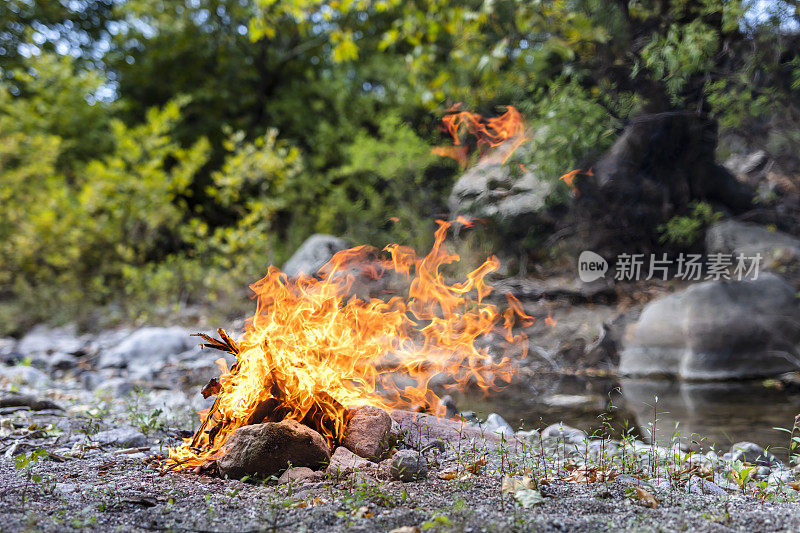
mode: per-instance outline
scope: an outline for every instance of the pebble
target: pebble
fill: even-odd
[[[762,466],[771,466],[780,463],[774,455],[755,443],[743,441],[734,444],[730,450],[730,457],[732,461],[740,461]]]
[[[145,435],[133,428],[123,428],[125,427],[100,432],[91,436],[91,440],[100,444],[105,445],[127,448],[140,447],[144,447],[147,443],[147,439]]]
[[[483,429],[489,432],[498,434],[500,435],[513,436],[515,433],[512,427],[499,415],[495,413],[492,413],[488,415],[486,422],[482,426]]]
[[[558,440],[570,444],[583,444],[587,437],[586,433],[579,429],[563,424],[554,424],[549,426],[542,431],[542,438],[546,440]]]
[[[721,497],[727,496],[727,492],[716,484],[706,479],[698,477],[692,477],[687,484],[688,493],[699,494],[706,494]]]

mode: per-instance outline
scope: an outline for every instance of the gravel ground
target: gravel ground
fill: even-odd
[[[548,428],[540,432],[516,432],[495,414],[481,427],[410,413],[392,414],[405,431],[399,450],[427,450],[428,476],[422,481],[403,482],[392,479],[390,460],[351,472],[281,485],[277,480],[242,482],[182,472],[162,473],[153,457],[178,444],[199,425],[194,411],[208,405],[196,388],[215,373],[214,357],[185,344],[183,331],[139,334],[147,355],[154,340],[170,335],[177,345],[173,351],[186,350],[162,361],[141,363],[132,342],[124,343],[125,331],[84,339],[46,334],[62,344],[66,355],[55,352],[38,362],[0,367],[0,531],[281,531],[415,531],[688,531],[800,531],[798,473],[773,458],[754,470],[743,491],[730,480],[734,451],[694,457],[699,463],[687,485],[686,454],[633,441],[626,446],[592,438],[577,429]],[[120,356],[127,345],[132,359],[126,368],[104,367],[99,362],[110,353]],[[612,480],[588,483],[575,480],[580,464]],[[698,473],[715,480],[700,487]],[[506,431],[504,439],[490,432]]]
[[[589,531],[614,530],[659,531],[795,531],[800,529],[800,510],[795,503],[769,503],[751,496],[734,495],[722,498],[682,491],[654,490],[654,495],[661,503],[653,510],[631,495],[631,486],[623,481],[586,484],[555,482],[543,490],[544,502],[526,510],[507,495],[501,497],[499,476],[489,474],[474,476],[460,482],[435,479],[408,483],[380,480],[368,475],[354,474],[343,480],[310,483],[293,486],[244,483],[181,473],[162,476],[137,457],[102,452],[88,459],[38,464],[45,480],[42,484],[31,483],[25,492],[25,484],[9,459],[3,459],[0,481],[3,509],[2,531],[68,531],[72,530],[123,531],[173,530],[180,531],[386,531],[405,526],[437,531]]]
[[[553,465],[567,463],[558,451],[564,444],[554,444],[544,455],[512,438],[509,443],[475,429],[463,429],[454,422],[437,423],[434,418],[408,414],[400,417],[410,448],[447,439],[447,450],[443,453],[428,453],[429,477],[421,482],[392,481],[387,462],[327,480],[285,484],[228,480],[180,472],[162,475],[150,454],[178,440],[168,437],[131,449],[82,443],[66,430],[57,439],[76,442],[68,452],[53,442],[52,456],[18,469],[12,456],[28,448],[20,446],[0,459],[0,499],[3,505],[2,531],[68,531],[72,530],[123,531],[388,531],[405,526],[426,531],[591,531],[614,530],[657,531],[789,531],[800,529],[800,513],[794,491],[759,498],[743,494],[734,488],[694,491],[680,484],[641,480],[621,474],[609,482],[581,483],[553,479],[538,486],[543,501],[527,508],[501,489],[504,473],[510,470],[519,478],[521,467],[553,458]],[[24,413],[29,426],[67,428],[74,419],[57,415],[50,411]],[[638,495],[635,486],[643,488],[658,501],[657,505]],[[482,457],[487,463],[473,475],[466,470]],[[441,474],[456,469],[456,479],[439,479]]]

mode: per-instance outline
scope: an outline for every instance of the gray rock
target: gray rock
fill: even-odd
[[[23,360],[24,356],[17,349],[18,342],[12,338],[0,337],[0,363],[11,364],[15,364]]]
[[[351,417],[347,424],[342,441],[342,445],[357,455],[372,461],[379,462],[394,444],[391,439],[392,420],[388,413],[377,407],[371,406],[363,406],[353,410]]]
[[[86,342],[78,337],[76,327],[72,325],[59,328],[51,328],[45,325],[41,324],[31,329],[20,341],[16,349],[25,356],[34,356],[54,353],[58,352],[63,353],[79,353],[84,347]]]
[[[55,353],[48,360],[49,365],[52,370],[68,370],[76,367],[78,363],[77,359],[74,355],[66,353]]]
[[[49,400],[45,399],[41,399],[35,396],[15,393],[0,393],[0,408],[13,407],[27,407],[33,411],[56,410],[63,410],[60,406]]]
[[[739,281],[707,281],[651,302],[645,306],[637,322],[629,326],[625,336],[619,371],[622,375],[679,377],[685,380],[721,380],[778,375],[798,368],[798,344],[800,340],[800,306],[792,286],[774,274],[762,273],[757,280]]]
[[[291,419],[287,419],[277,423],[269,422],[241,427],[234,432],[223,447],[221,456],[217,463],[221,475],[234,479],[240,479],[246,475],[267,477],[281,473],[289,466],[319,469],[330,462],[330,450],[324,438],[314,430]]]
[[[297,467],[286,470],[280,477],[278,481],[279,484],[286,484],[292,482],[307,482],[314,481],[322,477],[320,473],[305,467]]]
[[[92,383],[96,383],[95,387],[97,392],[108,394],[114,398],[122,398],[132,393],[135,387],[131,381],[127,379],[118,377],[103,380],[95,379]]]
[[[752,474],[755,479],[762,481],[768,480],[771,473],[771,468],[764,466],[758,466]]]
[[[91,441],[97,442],[103,445],[114,446],[124,448],[142,447],[147,445],[147,439],[145,435],[133,428],[117,428],[111,430],[103,431],[91,436]]]
[[[755,443],[744,441],[733,444],[730,450],[731,460],[745,462],[761,466],[769,466],[781,464],[780,462],[774,455]]]
[[[459,412],[456,404],[451,395],[446,395],[440,399],[439,403],[440,407],[444,412],[445,418],[453,418],[457,416]]]
[[[542,432],[542,439],[553,441],[558,440],[570,444],[582,444],[587,438],[586,433],[579,429],[559,423],[548,426]]]
[[[697,477],[692,477],[687,484],[688,493],[710,495],[718,497],[727,497],[727,492],[713,482],[703,478]]]
[[[768,154],[763,150],[758,150],[753,152],[745,154],[735,154],[728,158],[723,164],[729,171],[738,176],[746,176],[755,172],[764,167],[768,162]]]
[[[0,382],[3,379],[7,380],[13,384],[24,384],[34,388],[44,388],[51,384],[48,376],[42,371],[27,365],[17,365],[9,367],[0,366]]]
[[[470,410],[466,410],[468,411],[464,411],[460,412],[460,416],[465,420],[463,421],[472,422],[477,422],[478,420],[477,416],[475,412]]]
[[[624,251],[628,244],[650,242],[660,226],[687,208],[692,201],[709,201],[723,206],[736,215],[752,208],[755,191],[749,185],[738,180],[715,160],[717,126],[715,122],[695,113],[679,112],[666,112],[638,116],[631,119],[624,131],[593,167],[593,176],[586,177],[577,183],[581,194],[573,202],[586,223],[580,228],[585,234],[585,248],[596,251],[606,249]]]
[[[355,454],[344,446],[338,446],[330,458],[330,463],[325,472],[331,475],[343,475],[364,468],[377,468],[377,464]]]
[[[768,478],[768,483],[772,485],[783,485],[788,483],[794,481],[794,476],[793,472],[789,469],[785,468],[777,468],[779,469],[772,470]]]
[[[706,248],[708,253],[718,253],[751,256],[758,254],[762,256],[761,268],[766,268],[800,262],[800,239],[779,231],[771,231],[766,227],[755,224],[728,220],[711,226],[706,233]]]
[[[334,236],[322,234],[315,234],[308,238],[297,250],[284,265],[282,270],[287,276],[292,277],[298,276],[302,274],[311,275],[316,274],[319,269],[332,258],[335,253],[345,249],[348,247],[345,241]]]
[[[515,433],[512,427],[499,415],[495,413],[492,413],[488,415],[486,422],[482,426],[484,430],[494,433],[509,436],[513,436]]]
[[[708,460],[709,464],[712,468],[717,466],[719,464],[720,460],[719,456],[713,451],[708,451],[705,455],[704,457]]]
[[[490,218],[506,223],[523,222],[530,223],[543,217],[547,198],[553,190],[553,182],[541,179],[533,172],[525,171],[518,177],[513,177],[513,168],[498,161],[487,161],[465,172],[456,182],[452,190],[448,201],[452,216],[463,215]]]
[[[405,482],[422,480],[426,478],[428,473],[428,466],[426,458],[420,453],[413,450],[400,450],[392,458],[390,470],[393,479],[399,480]]]
[[[145,327],[134,332],[115,347],[101,355],[98,364],[99,368],[108,368],[112,367],[133,369],[137,367],[145,370],[163,363],[186,351],[201,342],[197,337],[191,337],[190,332],[182,328],[174,327],[169,328],[153,327]]]

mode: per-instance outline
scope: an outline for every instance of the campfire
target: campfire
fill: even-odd
[[[510,380],[514,370],[511,358],[477,346],[476,342],[501,333],[510,344],[524,339],[512,334],[513,325],[531,321],[513,295],[507,295],[508,307],[503,310],[483,300],[491,291],[485,277],[498,268],[498,260],[491,256],[459,283],[447,284],[442,269],[460,258],[446,250],[444,243],[450,223],[439,221],[432,250],[421,258],[410,248],[394,244],[384,248],[384,258],[368,247],[361,246],[337,253],[318,275],[291,279],[274,267],[269,268],[267,276],[251,286],[258,304],[255,315],[247,321],[243,335],[236,341],[220,328],[218,340],[201,333],[207,346],[233,355],[237,360],[229,369],[221,358],[222,374],[203,388],[204,397],[216,396],[212,407],[200,413],[203,424],[180,448],[171,448],[162,468],[210,471],[229,450],[237,432],[251,426],[293,421],[319,434],[328,448],[334,448],[346,440],[347,426],[354,414],[368,406],[386,411],[398,409],[436,412],[440,398],[428,387],[433,376],[446,374],[446,387],[476,386],[488,390]],[[390,273],[406,280],[407,294],[386,299],[362,299],[350,293],[357,277],[379,278]],[[284,430],[296,433],[298,424]]]

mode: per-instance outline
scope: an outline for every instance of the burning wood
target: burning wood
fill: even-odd
[[[266,277],[251,286],[257,297],[257,313],[247,322],[244,335],[237,343],[221,328],[218,340],[201,333],[207,347],[233,354],[237,360],[228,370],[223,358],[217,361],[224,369],[219,379],[213,379],[203,388],[203,397],[216,396],[213,406],[201,414],[203,421],[198,431],[179,448],[171,449],[163,469],[204,469],[229,453],[239,428],[273,425],[293,421],[319,434],[329,448],[341,444],[367,459],[379,460],[387,451],[390,420],[381,410],[420,406],[436,407],[440,400],[427,386],[435,374],[446,373],[456,386],[472,384],[486,390],[510,379],[514,370],[509,357],[496,358],[475,344],[477,339],[502,331],[508,342],[524,340],[510,332],[515,323],[530,324],[519,302],[508,294],[508,308],[501,312],[496,306],[482,301],[491,291],[484,278],[499,267],[497,259],[491,256],[461,283],[447,284],[440,269],[460,259],[443,246],[450,223],[440,221],[431,253],[420,258],[409,248],[392,244],[385,249],[390,258],[377,261],[382,272],[391,271],[411,278],[407,297],[364,300],[350,295],[354,268],[370,259],[374,266],[374,252],[363,246],[337,253],[317,277],[307,276],[291,279],[272,266]],[[394,365],[378,366],[380,360],[391,354]],[[411,385],[398,386],[398,376]],[[367,406],[378,408],[373,411],[356,409]],[[346,432],[351,416],[356,423]]]

